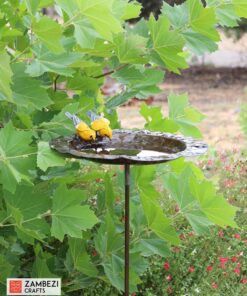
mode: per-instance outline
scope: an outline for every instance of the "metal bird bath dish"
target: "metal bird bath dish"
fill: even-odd
[[[152,132],[145,130],[114,130],[112,140],[106,138],[92,142],[86,142],[75,139],[75,136],[61,137],[55,139],[50,142],[50,147],[63,154],[67,157],[85,159],[100,163],[109,164],[125,165],[125,286],[124,296],[129,296],[129,202],[130,180],[130,165],[133,164],[137,165],[140,164],[144,165],[161,163],[170,161],[182,157],[194,157],[206,153],[207,149],[207,145],[203,142],[190,138],[172,134],[157,132]]]

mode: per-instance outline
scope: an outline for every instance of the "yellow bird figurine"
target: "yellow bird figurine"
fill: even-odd
[[[110,121],[104,117],[98,116],[93,112],[92,111],[88,111],[87,114],[91,121],[91,128],[98,133],[99,136],[103,138],[107,136],[110,140],[112,137],[112,130],[110,127]]]
[[[72,120],[75,126],[77,135],[83,140],[86,141],[91,141],[96,139],[96,133],[94,130],[90,129],[90,127],[84,122],[74,114],[69,113],[71,112],[66,112],[65,114],[68,118]]]

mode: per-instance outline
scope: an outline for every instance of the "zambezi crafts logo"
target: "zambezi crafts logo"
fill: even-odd
[[[7,281],[7,295],[54,295],[60,296],[61,294],[61,279],[59,278],[26,278],[22,279],[16,278],[8,278]]]

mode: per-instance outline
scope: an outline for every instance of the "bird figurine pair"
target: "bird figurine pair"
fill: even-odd
[[[90,127],[91,125],[91,128],[84,122],[74,114],[69,113],[71,112],[66,112],[65,115],[70,119],[73,121],[76,131],[76,133],[82,140],[87,141],[95,141],[97,137],[103,138],[107,136],[110,140],[112,137],[112,130],[110,127],[110,121],[104,117],[98,116],[93,112],[88,110],[87,115],[91,122]]]

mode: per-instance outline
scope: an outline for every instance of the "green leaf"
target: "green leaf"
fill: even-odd
[[[36,251],[35,249],[36,257],[32,267],[31,276],[35,278],[57,278],[57,275],[53,274],[50,270],[49,266],[48,265],[49,259],[53,258],[52,257],[52,255],[48,253],[44,252],[42,252],[42,250],[40,246],[36,247]]]
[[[69,1],[63,0],[55,0],[68,15],[69,15],[70,19],[68,23],[76,24],[78,20],[87,19],[91,25],[100,35],[102,37],[108,40],[112,41],[112,34],[121,32],[123,30],[121,24],[114,16],[112,12],[112,5],[113,1],[101,0],[97,0],[93,2],[89,0],[80,1],[74,0]]]
[[[200,0],[187,0],[189,12],[190,22],[191,27],[194,31],[199,33],[213,40],[214,41],[219,41],[220,39],[219,33],[217,31],[215,27],[217,22],[214,8],[207,8],[209,7],[204,8]]]
[[[136,91],[132,91],[128,92],[125,92],[122,94],[117,95],[109,99],[106,103],[106,108],[111,109],[121,105],[128,101],[130,99],[135,97],[136,93]]]
[[[145,55],[147,39],[143,37],[133,34],[125,34],[121,33],[123,34],[118,34],[114,39],[114,43],[116,52],[116,56],[118,57],[120,63],[144,64],[148,62],[147,58],[142,57]]]
[[[245,17],[246,19],[247,15],[247,2],[244,0],[234,0],[232,1],[237,15],[241,17]]]
[[[107,213],[104,219],[104,220],[101,224],[99,230],[98,230],[94,240],[96,249],[99,254],[100,254],[102,258],[106,257],[108,254],[112,254],[117,250],[121,249],[122,246],[123,248],[123,234],[118,231],[115,226],[112,216],[108,213]]]
[[[18,131],[14,129],[12,123],[8,123],[4,128],[0,129],[0,180],[3,185],[3,188],[11,192],[15,192],[16,184],[23,180],[29,181],[29,170],[34,169],[35,167],[35,161],[34,157],[36,153],[34,148],[30,147],[29,145],[32,141],[32,133],[28,131]]]
[[[41,1],[39,0],[24,0],[24,1],[29,12],[30,13],[34,15],[37,11],[39,7]]]
[[[59,53],[64,51],[64,49],[61,43],[62,32],[62,28],[61,27],[57,22],[46,16],[43,16],[38,22],[34,22],[33,26],[32,27],[33,31],[49,50],[55,53]]]
[[[170,23],[167,17],[161,16],[157,21],[152,17],[150,17],[148,25],[149,27],[155,53],[158,54],[159,58],[165,63],[166,68],[176,73],[179,73],[179,69],[183,69],[187,68],[187,64],[185,60],[181,55],[183,51],[184,41],[181,35],[175,31],[170,29]]]
[[[23,185],[18,185],[15,193],[4,192],[4,198],[6,202],[9,212],[15,220],[17,226],[16,230],[20,238],[26,242],[32,243],[33,238],[41,240],[49,233],[49,227],[46,221],[42,218],[43,214],[47,214],[51,207],[51,201],[48,195],[48,193],[40,191],[38,186],[34,187]]]
[[[148,122],[145,124],[145,128],[149,130],[156,131],[169,132],[174,133],[179,130],[179,127],[177,123],[173,120],[167,119],[169,118],[164,118],[161,109],[161,107],[155,107],[147,106],[145,103],[141,104],[140,113],[145,119]]]
[[[13,92],[13,99],[15,103],[19,106],[23,106],[27,109],[30,108],[40,110],[45,107],[53,103],[52,102],[48,95],[46,91],[42,86],[39,80],[29,77],[25,72],[25,64],[21,63],[12,65],[12,69],[14,74],[13,79],[13,84],[12,88]]]
[[[98,271],[91,261],[90,257],[86,251],[85,246],[85,244],[83,240],[76,238],[69,238],[69,248],[67,256],[71,256],[73,263],[75,269],[91,277],[96,277],[98,273]]]
[[[90,229],[99,221],[93,212],[87,205],[81,206],[80,204],[83,199],[82,191],[78,190],[68,190],[65,185],[61,185],[55,192],[53,197],[52,214],[52,219],[51,234],[57,238],[58,238],[61,242],[66,234],[72,237],[78,238],[82,238],[82,230]]]
[[[237,16],[235,12],[234,7],[232,4],[228,3],[226,4],[222,4],[216,8],[216,16],[218,20],[220,25],[223,26],[230,27],[234,27],[238,26],[238,22],[240,19],[241,18]],[[246,7],[247,9],[247,4]]]
[[[166,257],[170,255],[170,250],[165,241],[157,238],[149,238],[147,239],[142,239],[135,245],[134,250],[136,251],[140,251],[142,256],[149,256],[158,255],[164,257]]]
[[[142,205],[147,221],[148,227],[160,238],[168,241],[174,244],[178,244],[179,240],[175,230],[171,225],[171,221],[164,215],[163,210],[159,204],[158,200],[160,197],[160,195],[150,183],[154,176],[154,167],[139,167],[135,169],[135,174],[136,182],[140,195]],[[144,180],[142,176],[147,176]]]
[[[164,3],[162,10],[162,14],[166,15],[171,23],[173,27],[178,28],[182,28],[180,29],[186,28],[187,25],[189,21],[189,15],[187,7],[187,3],[185,3],[178,5],[171,6],[166,3]]]
[[[169,114],[169,118],[173,120],[179,127],[179,129],[184,135],[188,136],[192,136],[197,138],[201,138],[201,134],[199,130],[196,126],[197,123],[201,122],[204,117],[201,113],[194,108],[189,107],[188,97],[186,94],[180,95],[176,95],[172,94],[168,96]]]
[[[127,20],[135,18],[137,18],[140,14],[142,6],[138,3],[134,3],[128,2],[125,7],[123,12],[124,12],[122,16],[121,17],[122,20]],[[116,1],[117,3],[120,1]]]
[[[198,184],[192,177],[190,183],[191,189],[194,195],[199,202],[202,210],[206,215],[210,221],[214,223],[223,227],[229,226],[234,227],[238,227],[234,219],[236,214],[237,208],[231,205],[221,196],[216,194],[215,189],[211,181],[204,181]]]
[[[2,100],[6,100],[10,102],[13,102],[12,97],[12,93],[10,84],[11,84],[12,71],[9,62],[10,64],[10,58],[8,54],[6,53],[0,53],[0,69],[1,73],[0,86],[0,101]]]
[[[212,52],[216,51],[218,47],[216,43],[207,37],[195,32],[184,32],[183,35],[186,41],[186,44],[187,48],[197,55],[202,55],[206,52]]]
[[[38,146],[37,163],[38,167],[44,171],[46,171],[48,167],[63,166],[65,165],[65,159],[53,151],[50,147],[48,142],[40,142],[39,141]]]
[[[157,236],[171,243],[176,245],[179,244],[179,240],[177,234],[175,230],[171,225],[171,221],[165,216],[161,207],[157,201],[152,195],[142,191],[140,193],[141,201],[145,215],[146,215],[148,226]]]
[[[66,52],[58,54],[51,53],[48,49],[41,45],[36,45],[31,49],[35,55],[35,59],[31,63],[31,64],[27,66],[26,72],[31,76],[35,77],[40,76],[46,72],[51,72],[59,74],[65,76],[71,76],[76,71],[70,66],[75,62],[82,58],[82,54],[73,52]]]
[[[104,182],[105,184],[105,200],[106,206],[109,212],[109,213],[114,214],[114,209],[115,195],[113,186],[109,173],[105,174]]]
[[[11,276],[11,271],[13,270],[14,266],[8,262],[8,261],[4,255],[0,254],[0,267],[2,271],[0,274],[0,282],[5,285],[6,285],[6,279]]]

